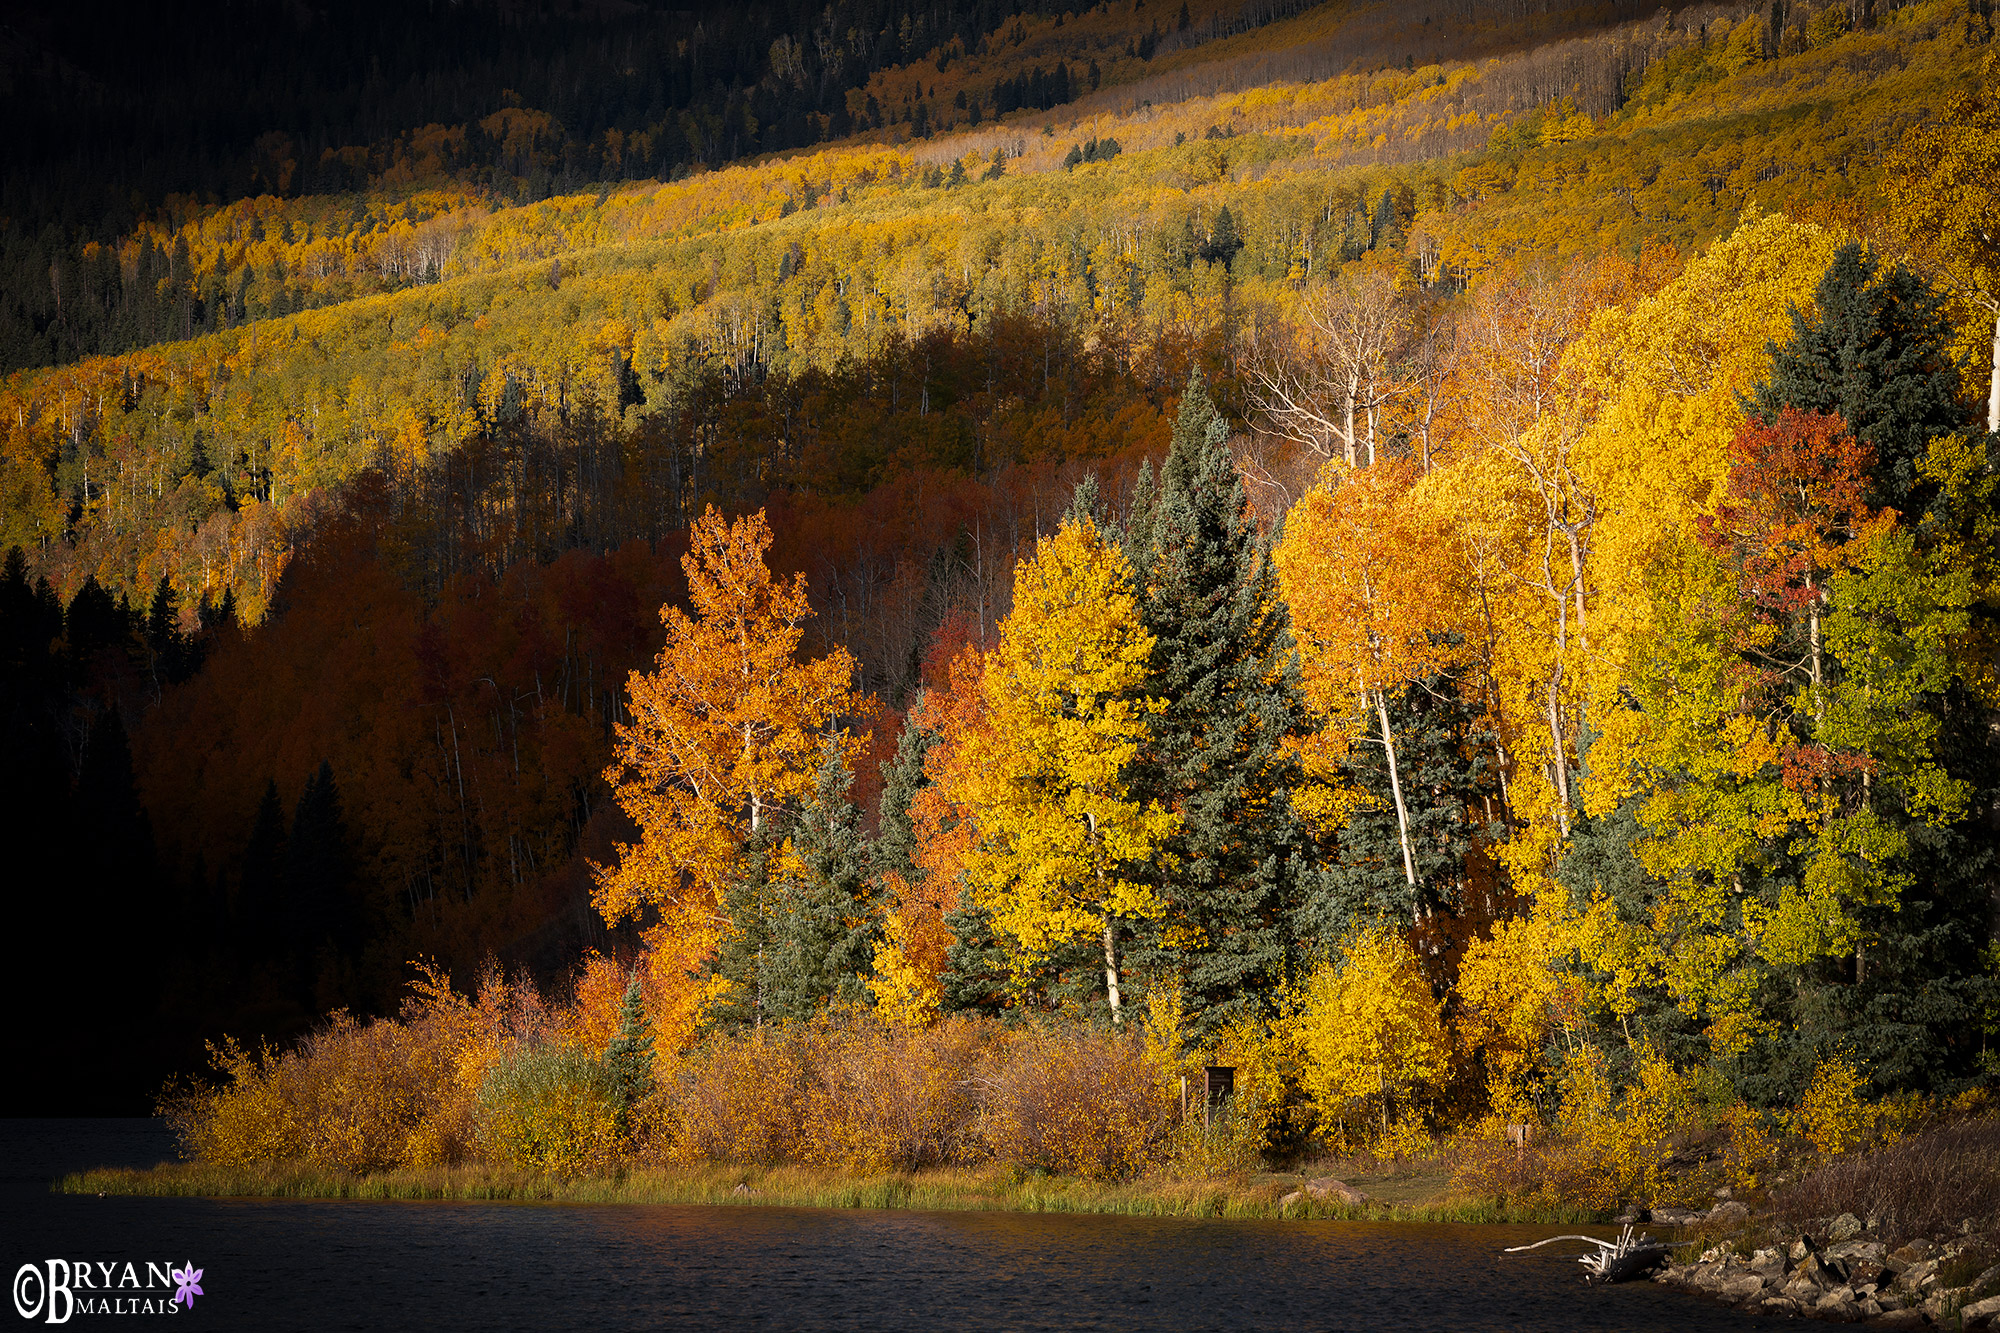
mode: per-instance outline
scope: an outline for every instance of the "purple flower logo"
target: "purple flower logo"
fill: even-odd
[[[179,1304],[184,1303],[191,1312],[194,1296],[205,1294],[199,1283],[204,1271],[193,1266],[190,1260],[187,1267],[171,1270],[171,1275],[179,1287],[173,1303]]]

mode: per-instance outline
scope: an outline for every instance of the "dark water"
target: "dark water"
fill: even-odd
[[[878,1212],[766,1208],[168,1200],[50,1196],[46,1184],[61,1171],[91,1164],[146,1165],[171,1155],[171,1143],[155,1121],[0,1121],[0,1274],[53,1256],[107,1262],[170,1260],[203,1268],[202,1293],[180,1325],[241,1328],[606,1329],[1174,1329],[1659,1331],[1747,1329],[1764,1323],[1649,1284],[1587,1289],[1569,1258],[1499,1255],[1502,1247],[1553,1233],[1550,1228]],[[126,1326],[131,1318],[76,1315],[69,1326]]]

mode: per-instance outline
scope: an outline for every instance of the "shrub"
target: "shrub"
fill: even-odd
[[[1986,1116],[1921,1130],[1883,1148],[1829,1160],[1792,1186],[1773,1195],[1780,1213],[1796,1224],[1848,1212],[1875,1219],[1878,1232],[1892,1240],[1957,1232],[1964,1222],[1987,1223],[2000,1216],[2000,1118]]]
[[[231,1040],[211,1051],[222,1083],[173,1098],[163,1108],[191,1156],[226,1166],[290,1159],[355,1171],[456,1161],[468,1151],[470,1123],[468,1099],[456,1092],[456,1077],[462,1034],[448,1013],[418,1012],[403,1022],[384,1020],[363,1024],[342,1013],[287,1053],[250,1053]]]
[[[478,1099],[479,1138],[490,1159],[519,1167],[569,1176],[610,1166],[616,1155],[621,1137],[617,1079],[601,1060],[577,1047],[552,1043],[528,1046],[500,1059],[487,1071]]]
[[[1138,1037],[1087,1030],[1036,1029],[1018,1036],[982,1080],[980,1134],[994,1157],[1009,1164],[1096,1179],[1126,1179],[1156,1157],[1167,1134],[1173,1104],[1159,1082]]]

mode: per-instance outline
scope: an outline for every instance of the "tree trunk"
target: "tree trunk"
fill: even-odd
[[[1417,884],[1414,868],[1407,810],[1400,783],[1398,762],[1384,695],[1378,688],[1373,694],[1382,731],[1382,736],[1399,826],[1399,839],[1408,885],[1414,890]]]
[[[1993,367],[1990,382],[1988,412],[1988,432],[2000,433],[2000,313],[1996,313],[1993,346]]]
[[[1107,912],[1103,933],[1108,1003],[1114,1025],[1122,1025],[1122,999],[1116,949],[1114,920]]]

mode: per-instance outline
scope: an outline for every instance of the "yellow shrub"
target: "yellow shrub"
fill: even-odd
[[[1818,1066],[1798,1112],[1799,1131],[1822,1155],[1833,1156],[1861,1146],[1867,1137],[1873,1114],[1859,1096],[1863,1082],[1855,1068],[1843,1059],[1823,1060]]]

